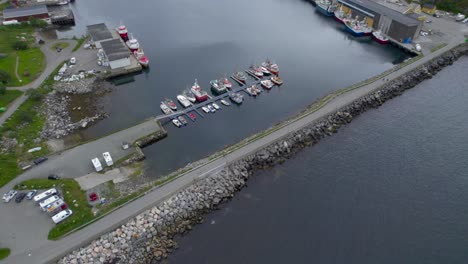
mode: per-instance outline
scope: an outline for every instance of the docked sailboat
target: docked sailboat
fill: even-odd
[[[379,43],[384,45],[389,43],[389,39],[379,30],[377,31],[373,31],[372,34],[373,39],[377,41]]]
[[[334,11],[336,10],[337,6],[334,2],[335,1],[325,0],[320,0],[316,1],[316,7],[319,12],[326,16],[330,16],[330,17],[334,15]]]
[[[243,96],[239,93],[231,93],[229,96],[230,100],[237,104],[242,104],[243,100]]]
[[[141,48],[139,48],[139,49],[133,52],[133,53],[135,57],[142,66],[146,68],[147,67],[149,66],[149,60],[147,56],[145,54]]]
[[[181,105],[185,108],[189,107],[193,104],[183,95],[177,95],[177,99]]]
[[[165,102],[161,102],[160,107],[163,113],[167,115],[168,114],[170,114],[174,112],[167,106]]]
[[[198,83],[196,78],[195,81],[191,88],[191,91],[194,95],[197,101],[202,102],[208,99],[208,95],[206,91],[202,90],[202,89]]]
[[[211,88],[213,92],[217,95],[223,94],[223,93],[227,92],[226,85],[225,87],[224,83],[218,80],[214,80],[210,81]]]

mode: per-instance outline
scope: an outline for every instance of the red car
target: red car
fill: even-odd
[[[98,199],[98,195],[96,193],[93,193],[89,194],[89,197],[90,201],[96,201]]]

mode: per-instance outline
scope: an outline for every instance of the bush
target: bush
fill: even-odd
[[[17,41],[13,43],[13,48],[16,50],[24,50],[28,49],[28,44],[26,42],[22,41]]]
[[[20,111],[18,114],[18,119],[19,117],[20,122],[25,123],[31,123],[33,120],[33,116],[31,112],[24,111]]]
[[[11,78],[10,74],[6,71],[2,69],[0,69],[0,83],[8,83],[11,79]]]
[[[28,94],[30,98],[35,101],[38,101],[42,99],[43,95],[38,89],[29,89],[27,92],[27,96]]]
[[[6,92],[6,87],[1,81],[0,83],[0,95],[4,95]]]
[[[47,27],[48,23],[42,20],[37,18],[31,17],[29,20],[29,24],[34,27],[37,28],[43,28]]]

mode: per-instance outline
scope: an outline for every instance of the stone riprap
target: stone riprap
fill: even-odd
[[[203,221],[203,216],[231,198],[245,185],[249,177],[257,170],[272,166],[285,160],[307,146],[313,145],[321,139],[334,133],[342,126],[352,121],[353,118],[370,109],[378,107],[388,100],[401,94],[426,79],[430,78],[444,67],[451,64],[459,57],[467,53],[466,45],[444,54],[408,73],[394,80],[383,85],[377,90],[340,109],[334,113],[295,132],[267,147],[232,164],[220,172],[200,180],[158,205],[142,213],[112,232],[102,236],[87,246],[73,252],[62,259],[59,263],[153,263],[166,257],[178,247],[174,236],[190,231],[192,226]]]

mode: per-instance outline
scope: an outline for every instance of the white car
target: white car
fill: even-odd
[[[73,56],[70,60],[70,64],[73,64],[71,65],[76,64],[76,58],[74,57]]]
[[[7,203],[13,198],[15,197],[18,192],[14,190],[11,190],[9,191],[5,194],[3,195],[2,199],[3,199],[5,203]]]
[[[53,216],[52,217],[53,222],[57,224],[59,223],[70,216],[71,214],[72,216],[72,210],[68,209],[60,212]]]
[[[25,198],[28,200],[34,199],[33,198],[37,192],[37,190],[32,190],[28,192]]]

